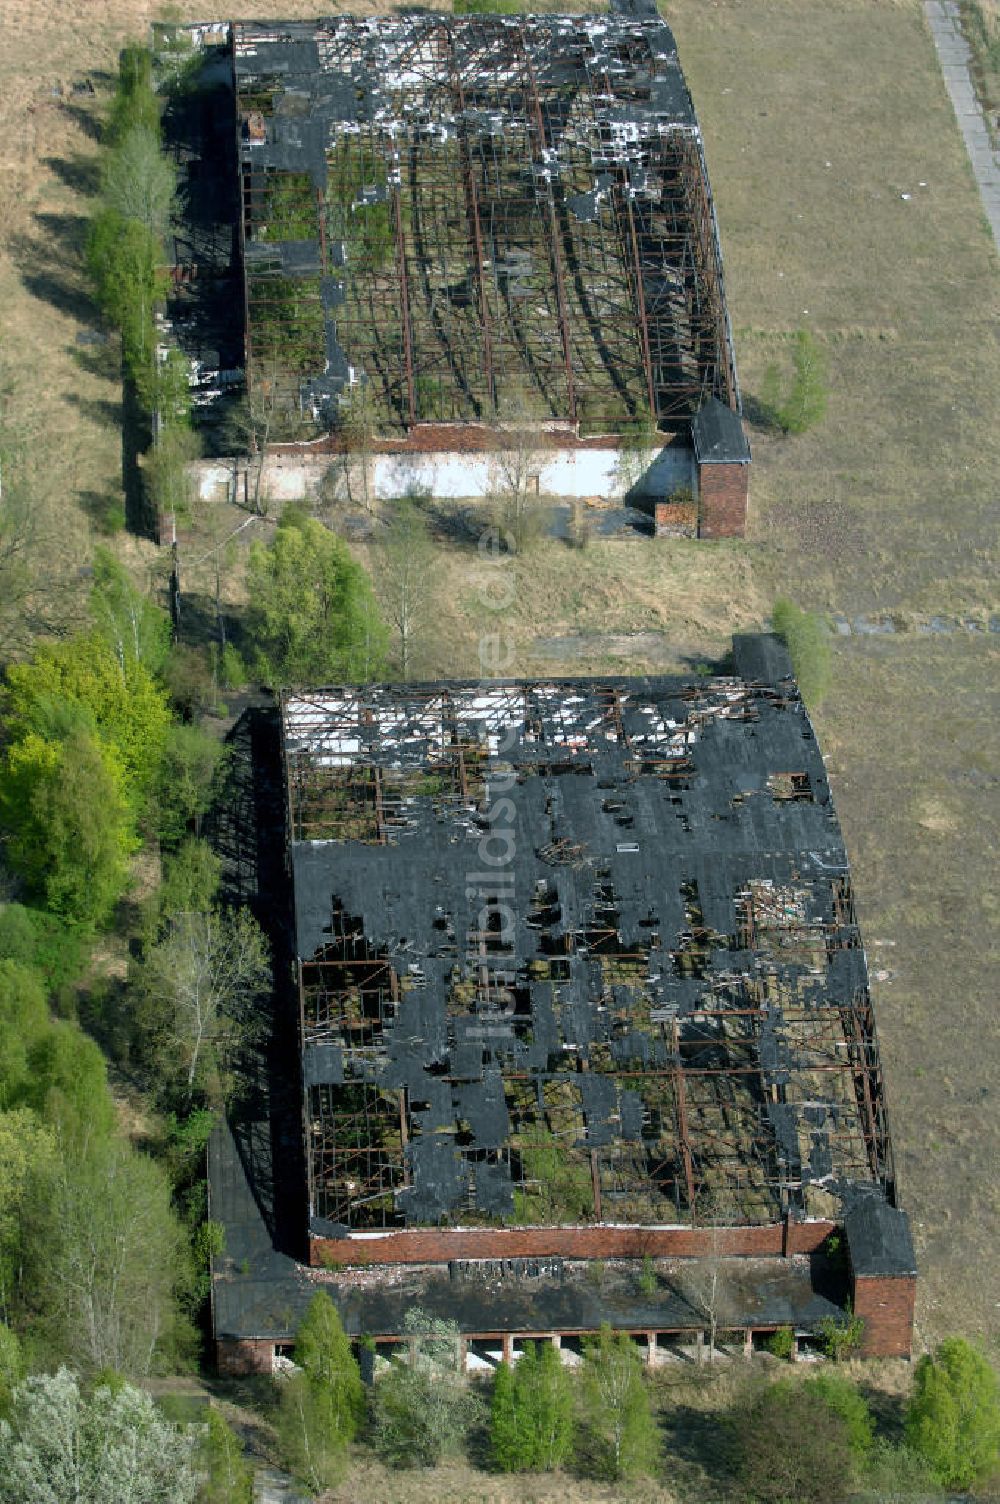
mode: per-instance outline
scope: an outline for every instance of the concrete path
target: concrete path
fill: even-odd
[[[947,89],[961,129],[996,245],[1000,250],[1000,160],[991,145],[987,129],[969,73],[970,52],[959,26],[958,7],[954,0],[925,0],[925,13],[931,30]]]

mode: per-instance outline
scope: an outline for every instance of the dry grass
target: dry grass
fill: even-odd
[[[874,607],[919,611],[995,610],[1000,357],[995,336],[998,296],[997,261],[919,5],[808,4],[771,0],[709,6],[677,0],[669,11],[699,111],[718,205],[741,374],[750,395],[796,325],[807,324],[825,339],[830,356],[831,400],[826,424],[796,441],[754,433],[753,529],[747,551],[757,592],[851,613]],[[940,641],[921,637],[839,642],[834,690],[818,721],[849,850],[873,969],[895,974],[875,991],[903,1196],[913,1215],[921,1272],[918,1333],[927,1343],[954,1329],[995,1342],[1000,1285],[992,1273],[999,1214],[994,1172],[998,1068],[991,1020],[996,989],[996,902],[987,876],[994,864],[998,751],[995,733],[996,637],[956,635]]]

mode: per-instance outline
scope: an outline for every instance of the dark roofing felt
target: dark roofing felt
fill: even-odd
[[[692,419],[691,432],[696,457],[700,463],[749,463],[751,458],[750,450],[739,414],[713,396],[706,401]]]
[[[338,916],[397,972],[399,1003],[361,1039],[330,1024],[323,1004],[313,1027],[308,979],[303,1070],[311,1133],[336,1137],[339,1094],[407,1092],[408,1132],[388,1181],[360,1185],[355,1170],[324,1161],[315,1176],[312,1232],[339,1237],[350,1227],[518,1220],[517,1134],[551,1130],[550,1102],[571,1103],[576,1128],[559,1128],[565,1150],[608,1183],[603,1220],[686,1221],[693,1212],[662,1102],[664,1079],[680,1063],[720,1067],[722,1076],[695,1071],[705,1113],[730,1115],[756,1189],[735,1211],[739,1220],[773,1222],[788,1206],[809,1212],[808,1186],[842,1197],[854,1182],[890,1184],[888,1137],[875,1140],[875,1171],[861,1140],[851,1079],[828,1069],[838,1034],[819,1042],[810,1009],[839,1031],[840,1009],[867,992],[866,964],[849,900],[847,860],[821,757],[777,638],[738,640],[735,656],[747,679],[559,681],[519,685],[433,685],[317,691],[285,700],[285,740],[292,781],[339,776],[338,758],[405,789],[386,838],[293,840],[296,951],[304,963],[334,961]],[[519,1007],[505,1011],[476,994],[480,967],[469,963],[482,920],[480,844],[492,825],[476,800],[419,791],[457,739],[485,746],[502,731],[509,849],[503,877],[515,896],[505,957],[489,962],[498,987],[517,988]],[[731,1175],[731,1159],[692,1128],[698,1185]],[[712,938],[698,968],[684,962],[693,922]],[[740,919],[749,892],[762,915],[760,931],[747,940]],[[622,1168],[627,1163],[661,1161],[655,1184]],[[748,1035],[737,1011],[756,997],[762,1014]],[[527,1110],[515,1082],[534,1081],[538,1106]],[[631,969],[615,970],[618,952],[646,958]],[[618,933],[609,950],[595,936],[605,921]],[[877,1044],[871,1039],[872,1091],[878,1093]],[[322,1189],[329,1175],[351,1194]],[[560,956],[557,985],[547,957]],[[717,1013],[735,1006],[732,1027]]]
[[[240,1154],[228,1126],[216,1128],[209,1145],[211,1216],[225,1228],[225,1250],[214,1259],[213,1300],[214,1330],[217,1339],[258,1338],[290,1343],[312,1296],[321,1288],[333,1297],[348,1335],[395,1335],[403,1332],[406,1312],[415,1305],[433,1316],[456,1321],[461,1332],[485,1335],[498,1332],[595,1331],[604,1323],[625,1330],[696,1331],[704,1326],[696,1267],[689,1261],[661,1261],[657,1264],[659,1287],[653,1296],[641,1294],[636,1281],[637,1265],[608,1262],[599,1281],[580,1264],[564,1264],[560,1259],[366,1270],[336,1275],[310,1270],[276,1251],[249,1185]],[[839,1308],[814,1286],[808,1258],[721,1260],[717,1315],[721,1326],[730,1328],[791,1326],[809,1330]]]
[[[917,1266],[908,1217],[901,1209],[888,1205],[882,1197],[861,1194],[847,1211],[844,1224],[849,1246],[852,1267],[856,1276],[910,1276],[916,1273]]]

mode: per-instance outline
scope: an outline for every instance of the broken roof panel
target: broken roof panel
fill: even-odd
[[[312,1216],[340,1228],[503,1221],[730,1219],[771,1222],[787,1211],[810,1212],[814,1187],[874,1186],[892,1196],[892,1158],[867,983],[842,843],[817,745],[780,649],[767,640],[738,648],[754,679],[735,677],[340,688],[286,696],[282,704],[307,1081],[328,1083],[307,1111]],[[359,1142],[354,1080],[378,1090]],[[682,1131],[689,1136],[688,1162],[677,1150]]]

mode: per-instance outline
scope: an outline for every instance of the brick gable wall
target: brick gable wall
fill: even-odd
[[[750,466],[746,464],[700,464],[699,469],[699,490],[700,508],[699,537],[709,539],[745,536]]]

